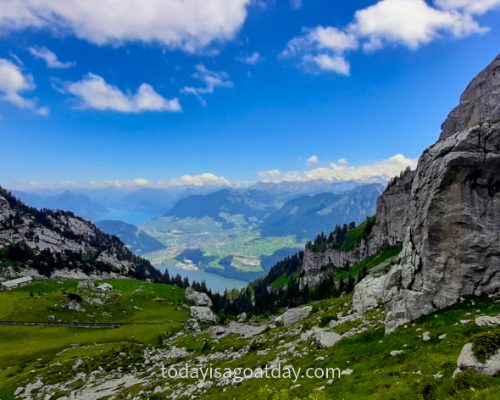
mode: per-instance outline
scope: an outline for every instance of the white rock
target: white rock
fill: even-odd
[[[480,316],[475,319],[475,324],[478,326],[493,326],[500,325],[500,316]]]
[[[423,333],[422,336],[423,341],[426,342],[430,340],[430,332],[427,331]]]
[[[77,290],[86,290],[93,289],[94,287],[94,283],[90,280],[82,280],[84,281],[79,281],[77,286]]]
[[[346,369],[341,371],[341,375],[348,376],[352,374],[353,372],[353,370],[351,369]]]
[[[473,347],[472,343],[467,343],[463,347],[459,356],[457,360],[457,367],[462,370],[467,369],[472,369],[484,374],[492,376],[497,375],[500,371],[500,349],[484,363],[479,362],[474,354],[472,349]]]
[[[438,339],[442,340],[446,338],[447,336],[446,332],[445,334],[442,334],[438,336]]]
[[[216,316],[209,307],[197,306],[192,306],[190,307],[191,317],[203,323],[216,323],[217,321]]]
[[[432,376],[436,379],[440,379],[443,378],[443,374],[439,373],[437,373]]]
[[[395,357],[404,353],[404,351],[400,350],[394,350],[390,352],[390,355],[393,357]]]
[[[113,290],[113,286],[108,283],[104,283],[100,285],[95,288],[100,291],[106,292],[111,291]]]
[[[355,286],[353,297],[353,308],[356,312],[363,313],[378,306],[382,302],[386,280],[386,275],[378,276],[368,275]]]
[[[329,332],[317,327],[315,327],[305,332],[301,336],[301,340],[304,341],[313,340],[319,347],[323,348],[327,348],[331,347],[337,343],[343,337],[333,332]]]
[[[306,306],[299,308],[291,308],[281,315],[275,318],[274,321],[277,325],[283,325],[287,326],[295,323],[306,318],[311,314],[312,310],[312,306]]]
[[[205,293],[201,293],[196,291],[192,288],[188,287],[185,292],[186,299],[190,301],[196,305],[197,306],[203,306],[210,307],[212,306],[212,302],[209,296]]]

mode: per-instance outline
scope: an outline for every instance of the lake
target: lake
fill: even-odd
[[[249,283],[244,281],[226,278],[216,274],[209,273],[204,270],[196,271],[187,270],[175,267],[176,266],[162,266],[154,266],[162,272],[166,269],[168,269],[170,275],[174,276],[178,274],[184,278],[185,277],[189,278],[190,283],[194,281],[200,282],[204,281],[212,291],[222,293],[227,289],[240,289],[246,287]]]

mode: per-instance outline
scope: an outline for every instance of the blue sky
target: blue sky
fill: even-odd
[[[345,179],[392,175],[414,161],[438,136],[440,125],[471,78],[498,54],[500,39],[500,0],[384,0],[380,1],[282,0],[187,0],[183,2],[152,0],[124,0],[119,10],[113,0],[70,0],[59,5],[47,0],[0,0],[0,144],[0,184],[10,187],[92,185],[157,186],[177,184],[205,184],[267,180]]]

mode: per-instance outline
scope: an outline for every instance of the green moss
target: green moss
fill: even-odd
[[[472,339],[472,343],[473,345],[472,349],[474,354],[480,362],[485,362],[492,356],[500,349],[500,328],[492,331],[482,333],[474,335]]]

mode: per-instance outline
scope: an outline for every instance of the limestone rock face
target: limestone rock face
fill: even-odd
[[[216,316],[209,307],[201,306],[192,306],[190,307],[191,317],[200,322],[205,323],[216,324],[217,320]]]
[[[205,293],[201,293],[196,291],[190,287],[188,287],[185,292],[186,299],[190,301],[196,305],[197,306],[201,306],[210,307],[212,306],[212,302],[209,296]]]
[[[274,322],[278,325],[282,325],[286,326],[291,325],[301,320],[307,318],[311,314],[312,310],[312,306],[307,306],[299,308],[291,308],[281,315],[275,318]]]
[[[500,120],[500,57],[497,57],[490,66],[481,72],[468,86],[461,97],[459,106],[452,111],[442,126],[442,132],[440,140],[442,140],[465,128],[474,126],[486,121],[496,121]]]
[[[412,186],[410,206],[408,210],[410,220],[401,264],[390,269],[391,286],[387,285],[385,299],[387,315],[386,327],[388,331],[410,320],[438,309],[447,307],[457,302],[462,297],[472,295],[476,296],[499,293],[500,287],[500,122],[485,122],[480,125],[463,130],[440,141],[424,152],[419,162]]]
[[[474,79],[465,92],[458,107],[452,112],[443,126],[443,132],[439,141],[424,152],[419,160],[416,171],[402,178],[397,188],[389,188],[382,196],[377,208],[377,223],[374,229],[375,247],[385,242],[379,238],[386,237],[399,239],[404,234],[403,249],[398,263],[392,266],[385,279],[382,300],[386,309],[386,332],[391,332],[397,327],[421,316],[449,306],[459,301],[460,297],[500,294],[500,76],[500,56]],[[362,311],[364,302],[373,294],[377,299],[380,294],[380,288],[369,275],[356,290],[356,306]],[[390,190],[395,197],[389,197]]]

